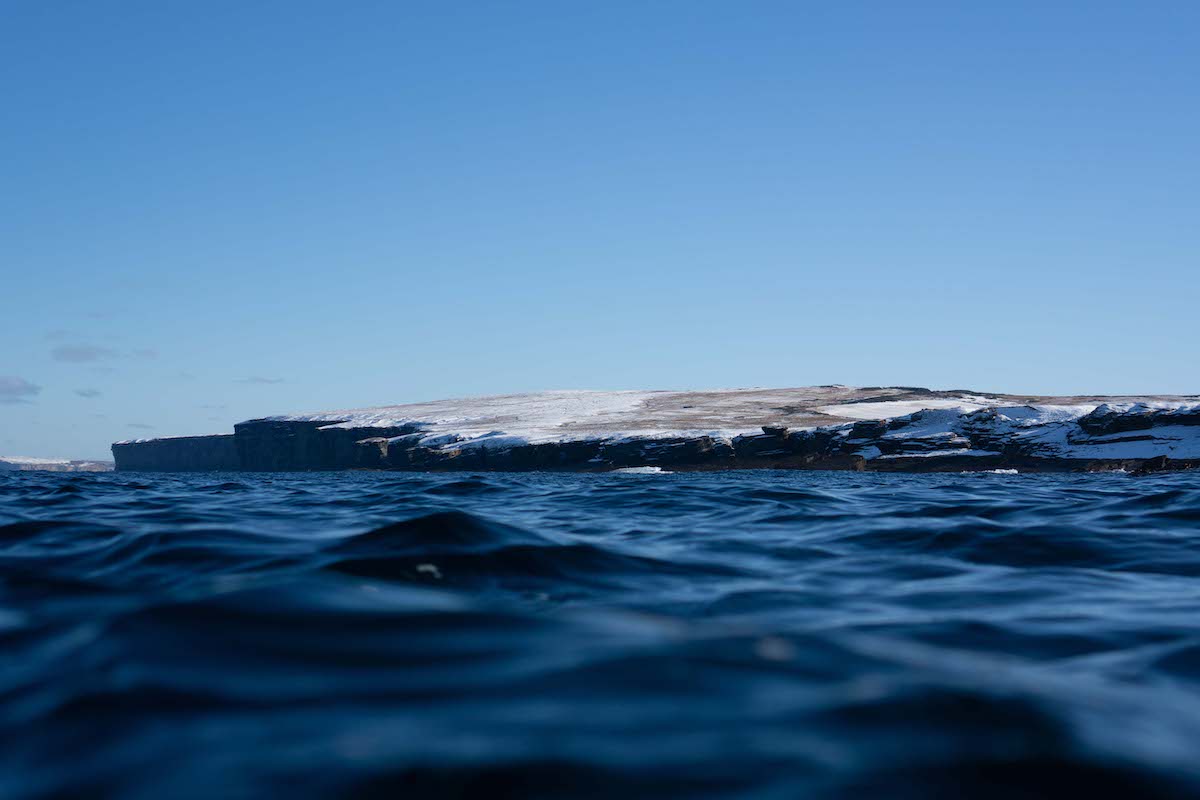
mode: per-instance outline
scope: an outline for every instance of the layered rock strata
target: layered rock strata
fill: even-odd
[[[1157,470],[1200,466],[1200,398],[1043,398],[897,388],[814,387],[807,389],[710,392],[589,393],[562,392],[258,419],[237,424],[233,435],[120,442],[112,447],[118,470],[153,471],[291,471],[369,469],[409,470],[602,471],[633,467],[659,467],[673,471],[744,468],[843,469],[878,471],[946,471],[1015,469],[1020,471]],[[711,430],[690,427],[696,422],[713,424]]]
[[[173,472],[241,471],[245,469],[235,444],[235,434],[207,436],[190,436],[120,442],[113,444],[112,450],[117,471]]]

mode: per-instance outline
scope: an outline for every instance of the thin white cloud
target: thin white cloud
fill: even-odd
[[[110,348],[99,346],[83,344],[59,345],[51,350],[51,355],[54,360],[67,363],[89,363],[117,357],[118,353]]]
[[[11,404],[26,403],[41,392],[41,387],[17,376],[0,376],[0,403]]]
[[[52,348],[50,354],[53,360],[68,363],[90,363],[118,359],[153,360],[159,358],[159,350],[147,347],[128,350],[118,349],[107,346],[88,343],[77,333],[61,328],[47,333],[45,338],[50,341],[64,342]]]

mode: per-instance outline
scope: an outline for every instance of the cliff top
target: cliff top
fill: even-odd
[[[964,390],[933,390],[911,387],[852,387],[831,385],[777,389],[758,388],[691,391],[560,391],[453,399],[431,402],[264,417],[264,421],[329,423],[329,427],[353,428],[416,425],[429,436],[452,434],[466,439],[499,437],[533,443],[592,438],[683,436],[705,434],[727,437],[759,432],[764,425],[796,429],[835,425],[847,422],[898,417],[926,409],[957,409],[965,412],[982,408],[1033,405],[1055,407],[1079,417],[1104,404],[1124,408],[1141,402],[1153,407],[1174,408],[1200,403],[1200,396],[1043,396],[981,393]]]

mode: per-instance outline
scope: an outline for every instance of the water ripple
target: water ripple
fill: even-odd
[[[656,796],[1005,797],[1087,792],[1100,796],[1187,797],[1200,792],[1194,745],[1200,735],[1200,475],[1131,476],[883,475],[733,471],[719,474],[597,475],[276,474],[263,476],[0,473],[0,797],[421,796]]]

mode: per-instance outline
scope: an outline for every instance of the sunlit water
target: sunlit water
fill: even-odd
[[[1200,784],[1200,476],[879,475],[758,471],[699,475],[434,475],[358,473],[273,475],[1,474],[0,496],[0,797],[124,797],[663,796],[867,797],[1190,796]]]

